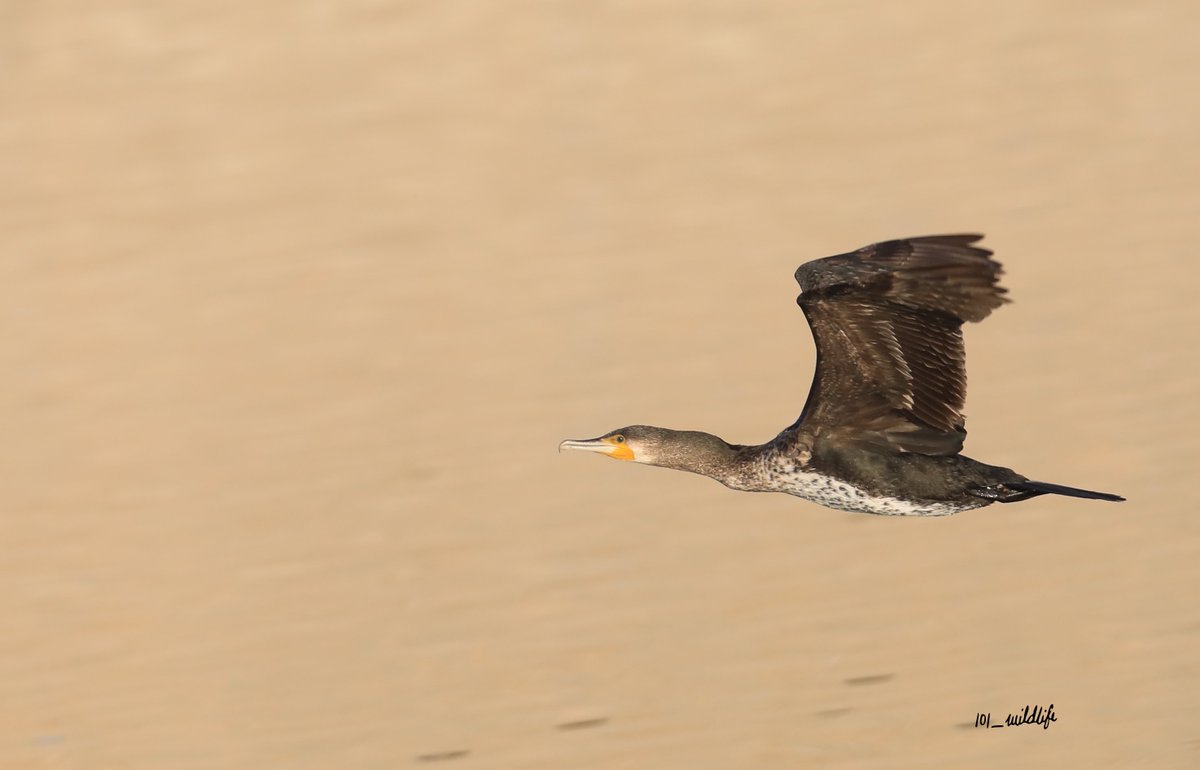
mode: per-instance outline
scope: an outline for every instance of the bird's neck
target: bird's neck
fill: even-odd
[[[658,447],[650,464],[673,469],[695,473],[713,478],[726,484],[737,475],[740,467],[738,450],[717,436],[697,431],[671,431],[672,438]]]

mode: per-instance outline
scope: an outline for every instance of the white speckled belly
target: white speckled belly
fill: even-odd
[[[986,505],[988,501],[980,499],[978,505],[935,501],[913,501],[884,496],[877,496],[849,483],[830,476],[802,471],[797,468],[772,467],[766,473],[765,484],[760,491],[776,491],[794,495],[833,509],[881,515],[912,516],[944,516]]]

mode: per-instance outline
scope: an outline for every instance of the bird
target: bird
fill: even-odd
[[[982,234],[951,234],[889,240],[802,264],[794,273],[801,290],[797,302],[807,318],[816,346],[816,365],[811,388],[798,420],[763,445],[736,445],[708,433],[632,424],[592,439],[562,441],[558,449],[600,453],[614,459],[690,472],[709,477],[734,490],[787,493],[829,508],[875,515],[943,516],[998,503],[1014,503],[1047,494],[1119,502],[1122,496],[1032,480],[1005,467],[986,464],[964,456],[966,379],[962,324],[981,321],[1009,300],[999,282],[1003,268],[988,249],[976,245]]]

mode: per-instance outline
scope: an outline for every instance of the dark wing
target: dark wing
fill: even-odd
[[[944,235],[880,242],[853,252],[805,263],[795,273],[802,292],[797,300],[811,325],[817,349],[817,364],[812,388],[802,414],[795,426],[800,432],[847,441],[865,441],[923,454],[948,455],[960,452],[965,435],[963,409],[966,388],[965,359],[960,325],[965,321],[980,321],[1005,301],[1005,289],[996,285],[1002,269],[987,250],[972,245],[981,235]]]

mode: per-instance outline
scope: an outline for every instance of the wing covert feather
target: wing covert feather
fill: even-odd
[[[952,454],[960,452],[965,434],[963,408],[966,390],[965,357],[960,326],[966,321],[979,321],[1006,301],[1003,288],[997,285],[1001,269],[988,250],[971,245],[982,237],[975,234],[921,237],[877,243],[850,253],[812,261],[798,268],[795,275],[802,291],[797,300],[810,323],[817,349],[817,366],[807,404],[794,429],[835,439],[879,443],[922,454]]]

